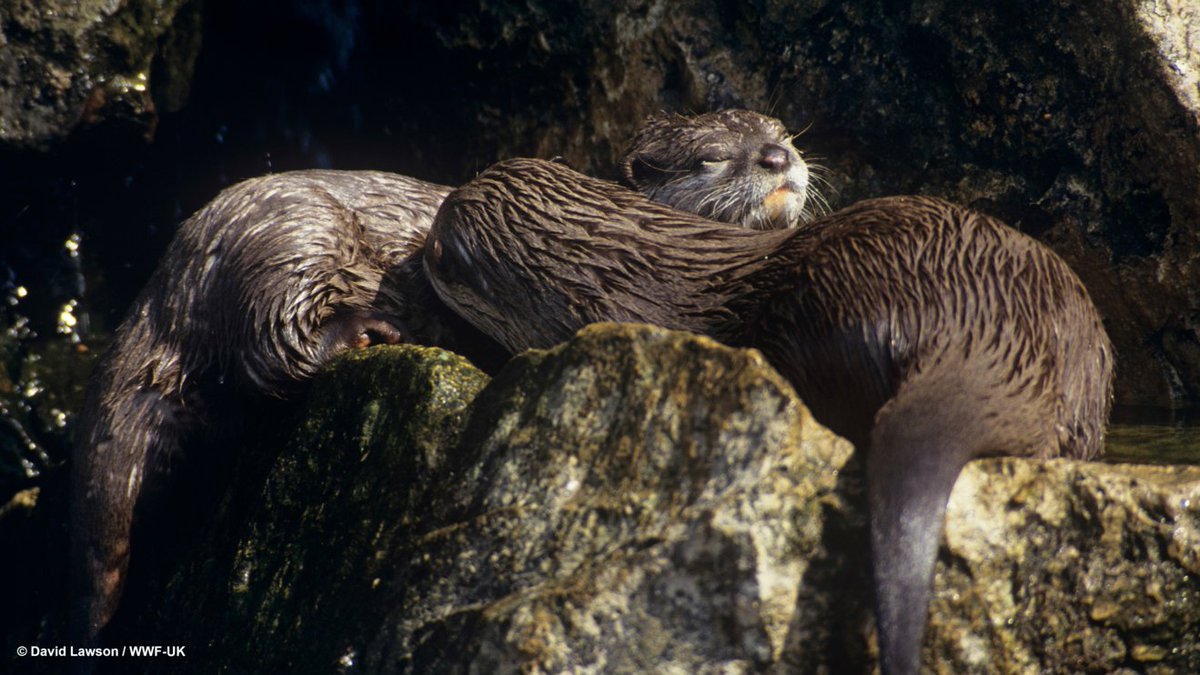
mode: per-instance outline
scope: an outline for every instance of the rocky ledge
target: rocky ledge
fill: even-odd
[[[184,564],[165,581],[133,629],[143,643],[187,644],[187,658],[171,664],[197,672],[747,672],[754,671],[869,672],[875,665],[860,475],[850,445],[816,423],[788,384],[754,351],[725,348],[705,338],[634,325],[596,325],[558,348],[520,355],[492,381],[454,354],[423,348],[379,348],[341,358],[319,378],[308,398],[306,417],[257,486],[238,481],[249,505],[226,511]],[[953,493],[938,567],[924,659],[931,672],[1200,672],[1200,468],[1009,460],[976,461],[964,472]],[[136,664],[150,670],[162,665],[148,658]]]

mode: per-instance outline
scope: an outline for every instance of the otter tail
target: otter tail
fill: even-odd
[[[884,675],[914,675],[918,671],[936,558],[948,498],[962,468],[972,459],[996,454],[1019,455],[1038,442],[1049,442],[1048,430],[1037,429],[1036,417],[1021,418],[1022,404],[1010,398],[997,399],[980,381],[965,382],[969,377],[960,372],[943,381],[917,377],[905,384],[893,399],[878,412],[866,458],[866,474],[881,667]]]
[[[148,485],[153,492],[162,472],[176,454],[182,438],[194,427],[199,410],[189,410],[181,394],[182,371],[177,358],[157,358],[147,345],[158,344],[143,321],[121,328],[109,352],[97,365],[89,384],[77,426],[70,470],[69,532],[70,540],[71,604],[68,614],[68,634],[79,644],[94,642],[115,611],[121,596],[129,563],[131,524]]]
[[[177,414],[171,403],[151,392],[140,392],[132,395],[137,399],[130,408],[121,408],[122,418],[115,417],[116,407],[102,404],[91,406],[96,416],[83,431],[76,446],[71,475],[70,534],[71,545],[72,603],[69,629],[72,639],[84,644],[94,642],[115,611],[122,592],[129,561],[131,527],[135,509],[142,495],[143,485],[166,455],[171,455],[176,444],[175,426],[166,419]]]

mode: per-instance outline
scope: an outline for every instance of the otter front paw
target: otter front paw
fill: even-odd
[[[325,352],[330,355],[348,349],[361,349],[375,345],[410,343],[414,341],[410,333],[397,319],[376,312],[353,312],[335,315],[323,326]]]

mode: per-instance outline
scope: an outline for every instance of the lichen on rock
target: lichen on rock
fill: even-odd
[[[1193,672],[1200,663],[1200,490],[1200,468],[1118,465],[1063,460],[1041,461],[1006,459],[974,462],[962,473],[951,497],[932,605],[931,637],[926,641],[926,661],[932,673],[1112,671],[1131,666],[1156,672]]]
[[[652,668],[694,672],[707,664],[755,670],[780,661],[797,616],[819,608],[805,602],[804,578],[825,534],[820,527],[805,527],[837,487],[838,471],[851,456],[849,445],[815,423],[789,387],[755,351],[728,349],[704,338],[639,326],[599,325],[585,329],[564,347],[520,357],[478,399],[463,442],[481,455],[463,476],[475,497],[453,527],[425,538],[420,549],[421,564],[399,569],[396,585],[411,589],[374,642],[372,667],[417,671],[446,670],[634,671]]]

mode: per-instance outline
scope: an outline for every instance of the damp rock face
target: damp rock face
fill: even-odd
[[[778,662],[817,622],[824,604],[803,582],[824,547],[824,501],[833,500],[839,470],[852,454],[849,445],[815,423],[788,386],[755,352],[728,349],[702,338],[641,327],[603,326],[585,330],[563,348],[518,358],[477,401],[462,443],[480,453],[459,477],[473,497],[453,523],[423,536],[411,562],[399,569],[393,583],[406,591],[388,620],[361,650],[368,670],[505,672],[514,670],[615,672],[674,669],[693,673],[704,667],[756,669]]]
[[[405,546],[434,514],[429,508],[447,495],[431,494],[450,459],[465,420],[465,409],[489,379],[460,356],[434,349],[404,346],[344,354],[314,379],[301,422],[291,438],[258,438],[263,446],[243,448],[244,456],[277,452],[265,474],[250,461],[242,465],[210,531],[203,533],[189,558],[164,581],[150,581],[150,605],[123,634],[135,636],[161,634],[193,648],[194,659],[171,665],[197,672],[261,672],[270,664],[283,672],[310,669],[327,673],[343,654],[349,639],[378,621],[389,605],[377,582],[400,560],[406,560]],[[162,666],[151,661],[142,665],[151,673]]]
[[[77,129],[109,123],[151,135],[157,120],[156,102],[173,110],[185,101],[192,68],[200,44],[199,5],[182,0],[135,0],[115,3],[101,0],[14,0],[0,5],[0,128],[0,145],[43,150],[60,142]],[[154,97],[151,88],[151,76],[155,81]]]
[[[859,472],[851,447],[816,423],[789,387],[753,350],[732,350],[701,337],[642,326],[600,324],[555,349],[521,354],[491,381],[456,356],[415,347],[373,350],[342,359],[314,385],[307,421],[273,462],[264,484],[239,486],[252,503],[223,524],[138,615],[145,619],[131,634],[188,646],[188,659],[171,664],[196,672],[243,672],[248,669],[299,672],[747,672],[870,672],[875,662],[866,534]],[[924,661],[933,672],[1069,672],[1131,668],[1152,672],[1195,672],[1200,659],[1200,470],[994,459],[970,465],[954,490],[935,582]]]

